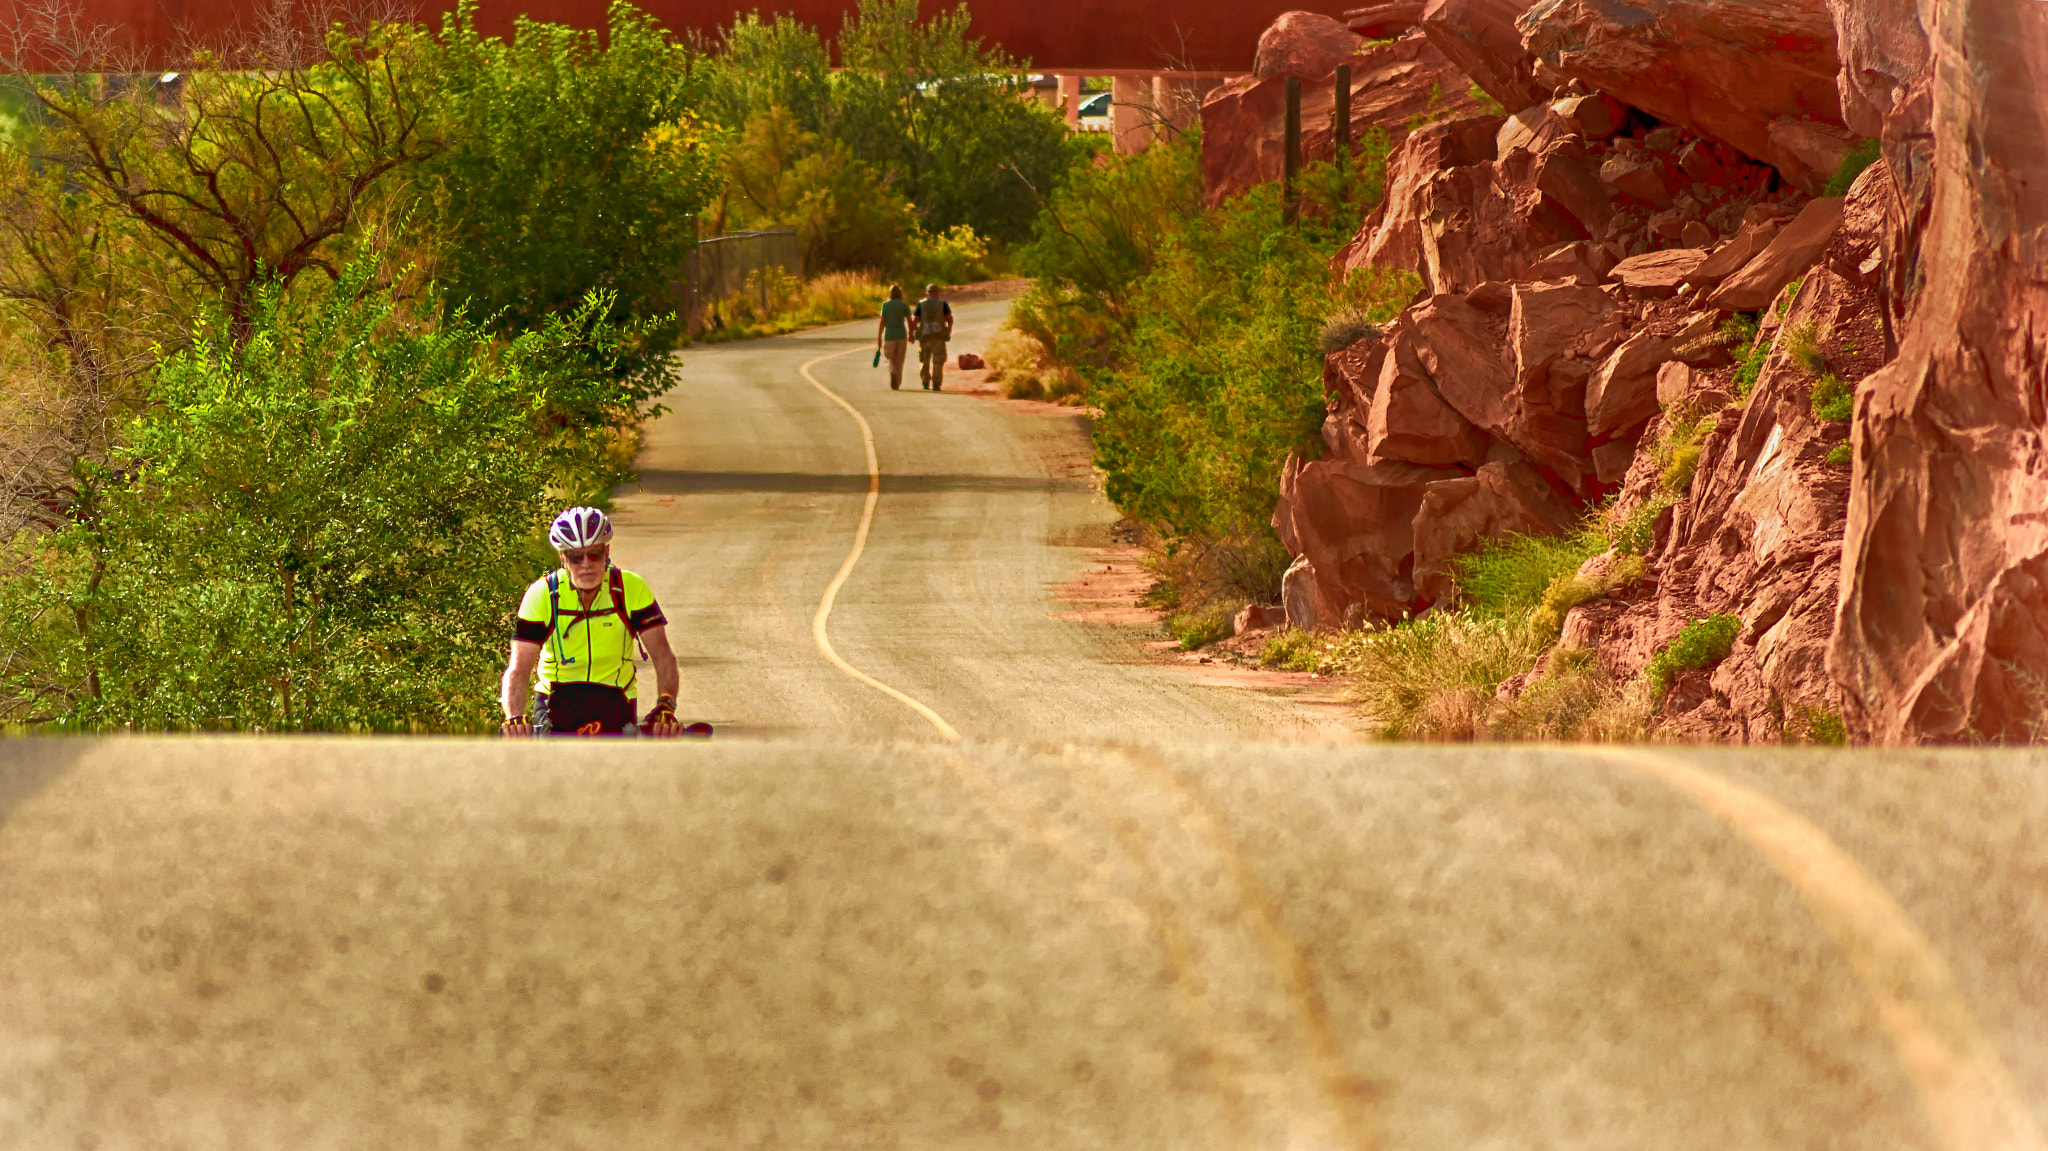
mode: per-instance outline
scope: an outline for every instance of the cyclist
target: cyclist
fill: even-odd
[[[535,731],[586,734],[617,734],[637,721],[635,643],[641,645],[654,664],[658,697],[639,729],[660,738],[682,734],[673,713],[680,672],[666,637],[665,618],[650,589],[638,575],[610,565],[609,545],[613,532],[608,518],[597,508],[575,507],[560,513],[548,533],[563,566],[530,584],[520,605],[501,693],[506,736],[525,736]],[[526,712],[530,684],[537,667],[539,685],[532,716]]]

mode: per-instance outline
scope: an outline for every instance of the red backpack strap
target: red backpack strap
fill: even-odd
[[[632,625],[631,618],[625,602],[625,590],[622,570],[613,565],[609,573],[609,586],[614,609],[625,627],[629,638],[635,635]]]

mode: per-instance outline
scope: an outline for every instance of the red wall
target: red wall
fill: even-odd
[[[1092,71],[1183,69],[1248,72],[1260,32],[1281,12],[1297,6],[1274,0],[1178,0],[1174,3],[1132,3],[1127,0],[972,0],[974,33],[1045,70]],[[113,25],[138,42],[165,54],[190,32],[209,39],[248,23],[247,13],[260,9],[250,0],[78,0],[89,24]],[[488,34],[505,34],[521,12],[542,19],[585,26],[602,24],[606,0],[481,0],[479,25]],[[731,0],[641,0],[641,5],[673,30],[708,29],[730,23],[735,11]],[[769,0],[759,6],[763,12],[785,11],[832,34],[851,5],[845,0]],[[0,0],[0,26],[11,24],[19,10],[48,0]],[[438,23],[438,13],[452,7],[452,0],[426,0],[422,8]],[[923,0],[926,14],[940,10],[940,0]],[[1336,16],[1342,3],[1319,7]]]

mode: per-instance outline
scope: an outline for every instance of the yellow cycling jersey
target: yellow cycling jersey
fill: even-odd
[[[587,610],[564,572],[557,569],[528,586],[515,623],[515,639],[541,644],[542,652],[538,666],[539,691],[546,692],[556,683],[596,683],[624,689],[628,699],[636,698],[635,637],[666,622],[649,586],[637,574],[612,567]]]

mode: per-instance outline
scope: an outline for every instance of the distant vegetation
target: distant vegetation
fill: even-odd
[[[920,22],[914,0],[863,0],[838,41],[839,71],[813,29],[748,16],[711,43],[684,44],[628,3],[614,3],[602,34],[522,19],[508,41],[478,36],[467,1],[436,30],[406,21],[337,25],[311,37],[278,32],[159,75],[125,75],[90,41],[50,24],[18,46],[80,61],[75,72],[0,84],[0,724],[50,729],[470,730],[493,722],[492,686],[515,591],[546,562],[541,527],[561,503],[601,501],[630,465],[640,423],[672,382],[669,355],[683,340],[672,284],[699,234],[768,224],[799,228],[821,280],[777,287],[760,327],[869,311],[886,275],[978,276],[1029,234],[1037,200],[1085,152],[1049,111],[1019,95],[1013,62],[967,39],[964,8]]]
[[[1014,307],[1009,324],[1042,348],[1048,366],[1079,378],[1078,396],[1100,412],[1094,424],[1095,453],[1113,503],[1152,532],[1155,565],[1184,643],[1214,632],[1218,610],[1251,601],[1274,602],[1287,557],[1268,525],[1282,467],[1290,452],[1318,454],[1316,434],[1324,413],[1321,343],[1333,317],[1353,327],[1391,319],[1418,284],[1406,273],[1330,276],[1327,262],[1351,233],[1347,223],[1381,197],[1387,139],[1376,131],[1362,145],[1350,171],[1316,164],[1303,175],[1304,221],[1297,227],[1282,226],[1279,185],[1264,184],[1213,209],[1202,206],[1198,139],[1191,135],[1075,170],[1050,195],[1018,264],[1037,281]]]

